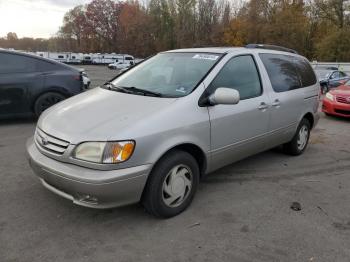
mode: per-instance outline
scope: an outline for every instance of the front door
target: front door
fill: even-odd
[[[235,89],[240,93],[240,100],[238,104],[234,105],[216,105],[208,108],[211,126],[211,153],[213,170],[248,156],[264,150],[267,146],[266,139],[269,127],[269,97],[265,94],[255,60],[252,55],[240,55],[232,58],[225,64],[208,88],[209,93],[213,93],[218,87],[225,87]]]

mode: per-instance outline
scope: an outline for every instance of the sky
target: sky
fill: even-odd
[[[6,36],[7,32],[15,32],[19,38],[23,37],[46,38],[53,36],[59,29],[62,24],[64,14],[76,5],[83,4],[90,2],[92,0],[0,0],[0,37]]]

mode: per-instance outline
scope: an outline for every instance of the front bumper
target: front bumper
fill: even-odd
[[[109,208],[121,206],[138,202],[140,199],[149,173],[152,165],[143,165],[124,169],[104,171],[91,169],[57,161],[42,154],[37,148],[32,137],[27,142],[27,152],[30,165],[34,172],[39,178],[42,184],[51,191],[61,196],[70,200],[79,205],[94,208]]]
[[[322,107],[322,111],[328,114],[329,114],[342,117],[350,118],[350,104],[346,104],[328,100],[329,99],[324,99],[323,102]]]

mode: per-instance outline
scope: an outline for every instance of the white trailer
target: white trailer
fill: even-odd
[[[101,54],[97,53],[99,54],[94,54],[92,57],[92,63],[95,64],[107,64],[107,65],[111,63],[120,62],[131,64],[135,63],[134,62],[134,57],[130,55],[124,54],[118,54],[114,53],[108,54]]]
[[[81,64],[83,60],[84,56],[83,53],[70,53],[69,55],[68,62],[66,63],[75,64]]]
[[[49,56],[49,52],[40,52],[42,51],[38,52],[40,51],[36,52],[36,56],[37,55],[44,58],[48,58]]]
[[[90,53],[86,53],[82,55],[84,56],[83,57],[82,64],[92,64],[92,61],[94,57],[94,54]]]
[[[128,68],[133,65],[135,64],[135,60],[133,56],[129,55],[118,55],[113,63],[108,64],[108,67],[111,69],[123,69]]]
[[[110,54],[103,54],[97,53],[99,54],[94,54],[93,58],[92,59],[92,63],[95,64],[106,64],[113,63],[117,58],[117,54],[114,53]]]
[[[69,53],[65,52],[48,52],[48,56],[47,58],[54,60],[59,62],[66,63],[69,61]]]

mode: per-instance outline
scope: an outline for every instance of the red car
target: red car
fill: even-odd
[[[328,115],[333,115],[343,117],[349,117],[350,119],[350,80],[349,80],[342,85],[328,92],[323,99],[322,111]]]

